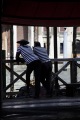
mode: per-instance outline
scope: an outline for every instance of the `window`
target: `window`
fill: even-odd
[[[63,54],[63,43],[60,43],[60,54]]]

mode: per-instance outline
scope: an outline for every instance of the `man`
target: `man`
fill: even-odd
[[[35,81],[35,98],[38,98],[39,97],[40,87],[40,61],[37,55],[34,54],[33,51],[30,46],[26,45],[30,43],[26,40],[22,39],[22,40],[16,42],[21,45],[17,48],[16,59],[19,60],[21,54],[21,56],[22,56],[24,60],[27,65],[26,77],[27,89],[28,95],[29,93],[30,79],[30,75],[34,69]]]
[[[34,44],[34,48],[33,49],[34,53],[38,56],[41,62],[41,82],[46,89],[47,92],[46,93],[47,97],[50,97],[51,96],[51,92],[50,89],[51,91],[50,86],[51,81],[52,67],[52,63],[50,59],[49,58],[48,53],[47,55],[47,50],[43,47],[41,47],[40,42],[35,42]]]

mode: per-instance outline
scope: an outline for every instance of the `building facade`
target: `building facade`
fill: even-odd
[[[17,48],[17,44],[16,42],[21,39],[26,39],[30,42],[29,44],[32,48],[34,45],[34,41],[38,41],[40,42],[42,47],[46,47],[47,49],[47,31],[46,27],[34,26],[36,27],[32,26],[17,26],[13,25],[12,28],[13,29],[12,32],[12,38],[11,35],[11,26],[9,25],[2,25],[2,49],[6,51],[6,58],[10,58],[11,50],[10,48],[13,48],[12,51],[12,55],[15,60],[15,57]],[[58,58],[72,58],[73,56],[73,43],[72,45],[73,41],[73,27],[57,27],[57,54]],[[49,56],[50,58],[54,58],[54,27],[49,27]],[[76,42],[77,46],[77,57],[79,57],[80,50],[79,49],[80,32],[80,27],[77,27],[76,34],[76,40],[79,40]],[[12,47],[11,46],[12,44]]]

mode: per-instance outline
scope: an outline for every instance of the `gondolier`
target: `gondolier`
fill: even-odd
[[[33,70],[34,70],[35,80],[35,98],[38,98],[39,97],[40,87],[40,61],[37,55],[34,54],[33,51],[29,45],[26,45],[30,43],[26,40],[22,39],[22,40],[16,42],[21,45],[17,48],[16,56],[16,60],[18,61],[20,57],[20,54],[22,56],[27,66],[26,75],[27,90],[28,94],[29,94],[30,79],[30,76]]]
[[[41,82],[46,89],[47,90],[46,95],[47,97],[51,97],[51,92],[50,85],[51,81],[52,67],[52,63],[47,53],[47,52],[46,48],[42,47],[41,46],[40,42],[35,42],[33,52],[34,50],[34,52],[39,58],[41,62],[41,73],[40,71],[41,75],[40,74],[41,80],[40,78]]]

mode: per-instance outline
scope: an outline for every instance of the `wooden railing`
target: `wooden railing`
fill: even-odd
[[[57,70],[55,73],[55,69],[53,73],[52,71],[52,76],[53,76],[52,80],[55,81],[59,81],[65,86],[69,85],[68,84],[67,82],[60,77],[59,76],[60,73],[69,65],[70,65],[70,84],[74,83],[78,83],[76,82],[80,83],[77,81],[77,67],[79,67],[80,69],[80,64],[77,62],[80,61],[80,58],[73,58],[59,59],[55,58],[57,59],[51,59],[52,63],[53,65],[54,63],[54,67],[56,63],[57,65],[61,63],[62,61],[62,63],[65,62],[67,62],[62,66],[63,67],[58,70],[58,66],[56,69]],[[2,61],[4,68],[5,66],[5,69],[9,71],[10,72],[12,72],[10,73],[16,76],[16,77],[10,84],[6,86],[7,85],[3,86],[3,90],[6,95],[8,93],[6,91],[20,79],[25,83],[26,83],[26,80],[22,77],[25,73],[26,75],[26,70],[25,70],[20,74],[16,73],[11,67],[10,69],[10,65],[9,67],[6,63],[11,63],[9,64],[17,65],[17,61],[15,60],[3,60],[3,63]],[[20,61],[20,65],[24,65],[26,63],[21,63]],[[53,82],[55,83],[55,87],[57,83],[58,85],[58,82]],[[57,87],[56,88],[57,90]]]

